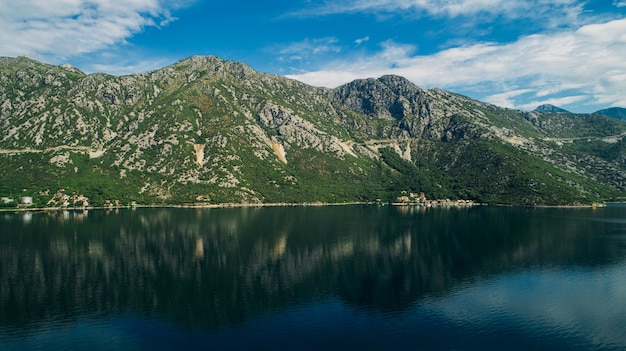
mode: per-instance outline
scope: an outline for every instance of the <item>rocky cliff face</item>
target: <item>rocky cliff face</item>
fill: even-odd
[[[373,79],[357,80],[335,89],[335,96],[346,109],[359,113],[373,119],[389,120],[398,130],[391,135],[396,137],[413,138],[425,137],[438,139],[442,137],[443,130],[449,122],[450,116],[441,110],[430,107],[436,103],[428,91],[419,88],[401,77],[393,76],[384,76],[379,79]],[[377,135],[382,138],[386,135]]]
[[[600,116],[544,113],[537,111],[528,114],[496,107],[438,89],[425,90],[398,76],[358,80],[335,89],[316,88],[283,77],[259,73],[244,64],[211,57],[193,57],[157,71],[119,77],[100,74],[87,75],[69,66],[51,66],[22,57],[0,59],[0,163],[3,181],[0,191],[10,195],[20,188],[36,194],[55,187],[71,188],[77,192],[90,192],[103,199],[115,197],[139,202],[218,202],[333,201],[393,199],[401,189],[414,191],[429,190],[440,195],[501,202],[560,203],[592,201],[625,191],[622,141],[626,127],[620,122]],[[400,164],[381,157],[381,149],[392,148],[405,163]],[[485,167],[492,167],[492,173],[484,174]]]

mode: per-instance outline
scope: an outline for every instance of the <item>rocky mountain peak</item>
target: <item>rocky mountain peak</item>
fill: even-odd
[[[224,60],[214,56],[192,56],[192,57],[182,60],[172,66],[173,68],[199,74],[204,73],[220,77],[233,76],[239,79],[245,79],[256,73],[253,69],[244,63]]]
[[[544,104],[539,106],[533,111],[535,112],[554,113],[572,113],[568,111],[559,107],[549,104]]]
[[[396,94],[404,97],[410,99],[421,94],[426,90],[419,87],[407,79],[403,77],[395,75],[384,75],[377,79],[379,82],[383,84],[390,89]]]
[[[388,119],[401,120],[410,115],[415,115],[421,108],[419,107],[425,103],[423,93],[424,91],[403,77],[387,75],[377,79],[372,78],[356,80],[335,89],[335,95],[345,106],[354,111],[379,119]]]
[[[430,91],[419,87],[404,77],[392,75],[386,75],[376,79],[372,78],[357,80],[334,89],[335,96],[346,108],[377,120],[383,120],[394,121],[402,132],[395,136],[414,137],[420,137],[424,136],[431,139],[441,139],[445,133],[445,129],[449,126],[451,116],[444,106],[449,103],[452,96],[443,94],[439,91]],[[447,100],[442,103],[440,99]]]

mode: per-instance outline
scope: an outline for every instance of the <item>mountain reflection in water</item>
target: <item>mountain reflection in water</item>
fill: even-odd
[[[473,287],[473,283],[533,269],[545,272],[563,267],[592,267],[617,265],[624,259],[624,241],[616,240],[626,233],[626,224],[612,222],[613,212],[624,209],[530,209],[481,207],[458,209],[419,209],[411,207],[339,206],[321,207],[214,209],[147,209],[107,211],[34,213],[28,215],[0,214],[0,325],[6,330],[26,335],[46,320],[72,321],[85,315],[135,314],[147,319],[169,320],[183,328],[217,330],[225,326],[238,326],[262,316],[332,297],[357,310],[396,315],[426,303],[434,303],[444,296],[453,300],[460,289],[473,289],[488,296],[488,289]],[[462,314],[463,302],[456,301],[455,311]]]

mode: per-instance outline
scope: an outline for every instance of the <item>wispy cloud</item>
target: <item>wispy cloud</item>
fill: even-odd
[[[482,97],[487,100],[504,102],[509,106],[526,107],[516,100],[516,95],[506,93],[523,91],[528,96],[528,91],[519,89],[531,89],[536,97],[544,100],[564,98],[563,94],[579,97],[573,100],[564,99],[559,101],[568,102],[581,101],[581,95],[596,103],[626,106],[626,19],[584,26],[578,29],[526,36],[509,44],[485,43],[451,48],[432,55],[415,55],[412,45],[399,44],[389,41],[383,43],[380,51],[373,55],[347,61],[334,61],[319,70],[290,76],[317,86],[337,86],[355,78],[374,77],[390,73],[404,76],[421,86],[446,88]]]
[[[176,62],[176,59],[157,58],[151,59],[129,56],[123,58],[119,56],[116,56],[112,59],[105,59],[100,61],[105,63],[88,63],[84,65],[83,70],[89,73],[92,72],[105,72],[109,74],[121,76],[122,75],[137,73],[141,73],[159,69]]]
[[[291,43],[286,45],[282,45],[272,48],[274,50],[279,54],[279,58],[284,61],[305,60],[315,56],[331,53],[339,53],[342,49],[337,38],[331,37],[325,37],[327,38],[305,39],[299,42]]]
[[[18,1],[0,1],[0,55],[9,56],[25,55],[50,61],[58,61],[66,58],[90,53],[123,43],[129,38],[147,27],[164,25],[173,20],[169,10],[184,5],[183,0],[131,0],[120,2],[113,0],[22,0]]]
[[[307,16],[314,16],[353,13],[370,13],[386,15],[393,14],[400,14],[404,16],[435,16],[453,18],[466,16],[474,18],[478,15],[483,14],[494,19],[503,17],[512,19],[528,17],[532,17],[553,25],[568,23],[576,25],[577,20],[583,11],[583,5],[580,0],[558,0],[554,1],[536,0],[521,0],[517,1],[503,0],[448,0],[444,1],[438,0],[334,0],[294,13],[294,15]]]
[[[516,107],[513,98],[530,93],[534,93],[532,89],[519,89],[517,90],[506,91],[502,93],[494,94],[486,98],[484,101],[502,107],[512,108]]]
[[[365,36],[367,37],[359,38],[354,41],[356,45],[360,45],[364,43],[369,41],[370,39],[370,37],[369,36]]]

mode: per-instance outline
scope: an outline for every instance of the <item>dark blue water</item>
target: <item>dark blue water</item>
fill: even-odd
[[[345,206],[304,208],[184,209],[155,209],[17,214],[0,212],[0,349],[15,350],[163,350],[180,349],[247,350],[254,349],[297,350],[503,350],[625,350],[626,342],[626,207],[617,206],[595,209],[532,209],[485,207],[417,210],[405,207]]]

